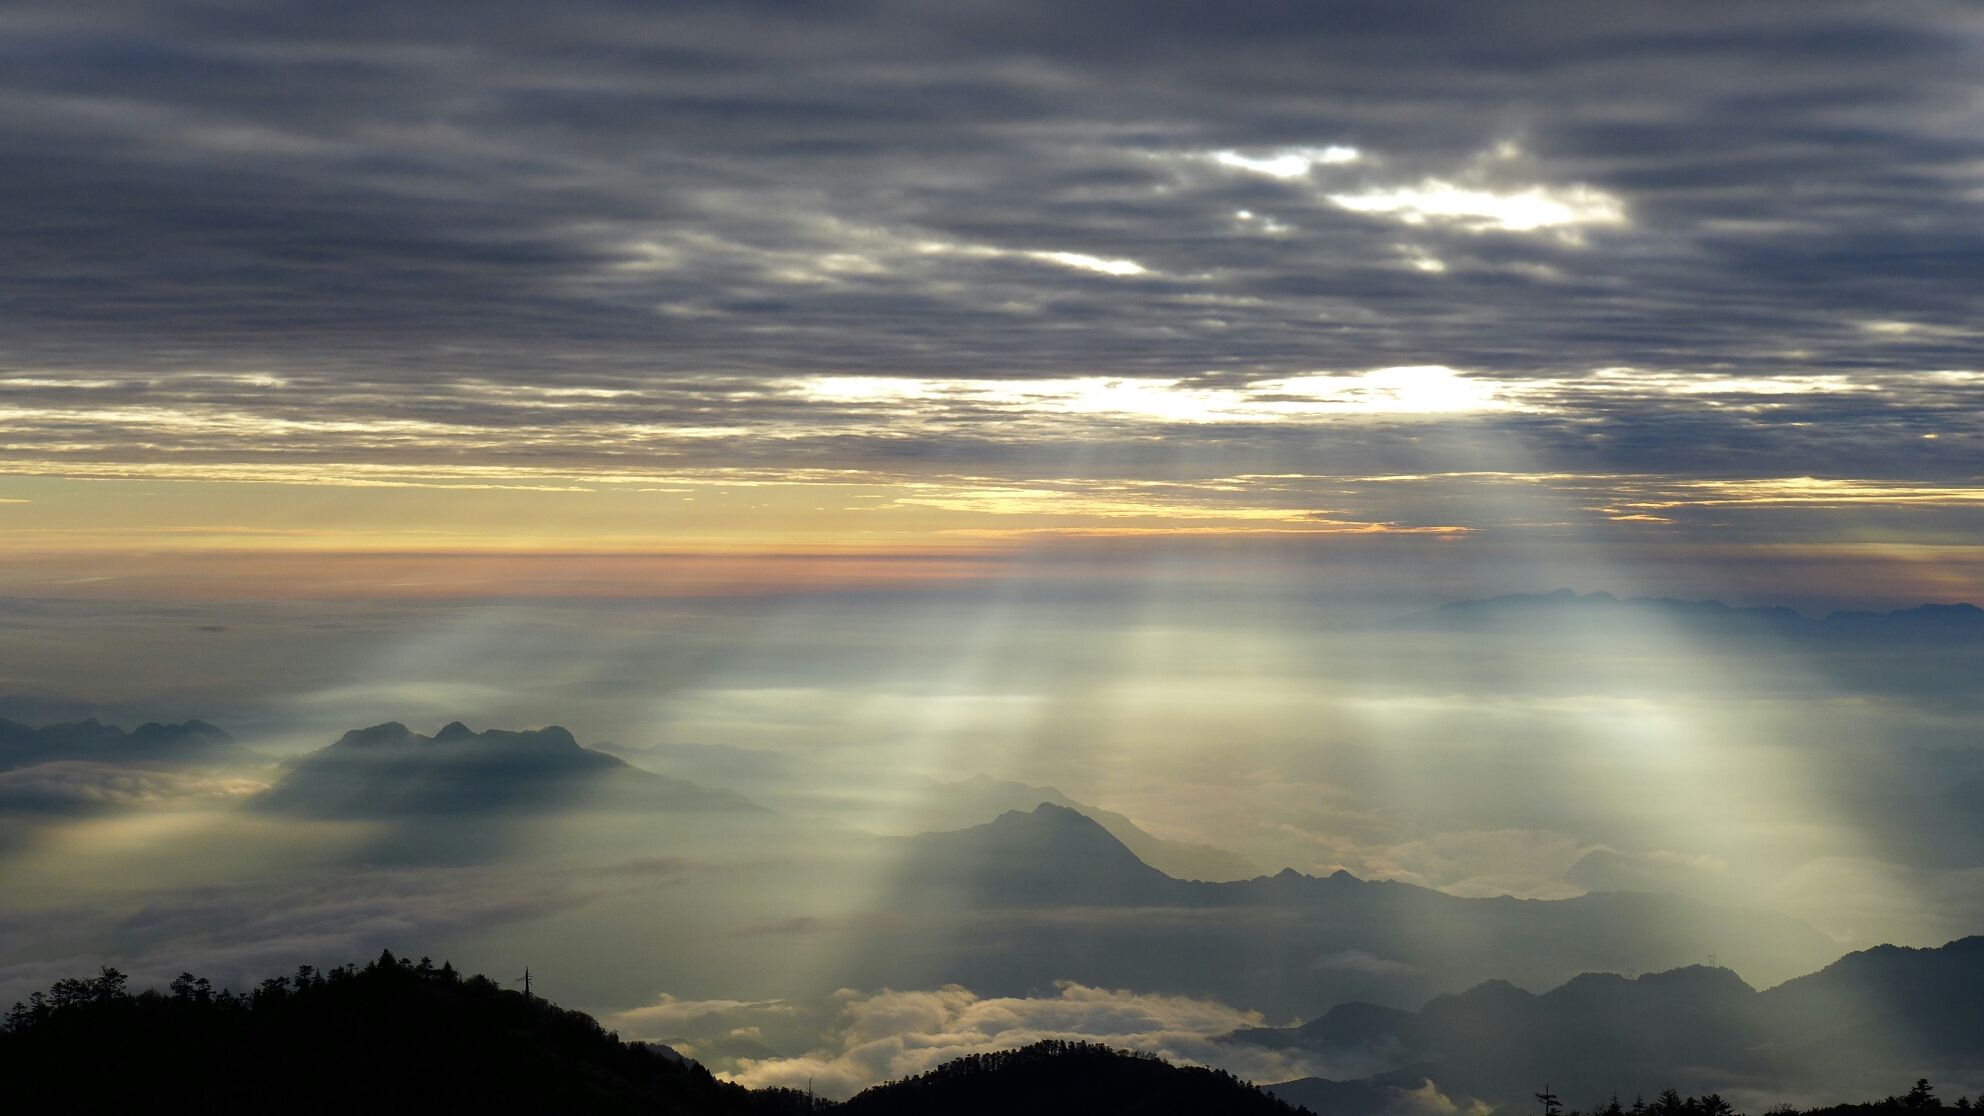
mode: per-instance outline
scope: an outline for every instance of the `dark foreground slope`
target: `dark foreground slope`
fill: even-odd
[[[868,1089],[835,1110],[839,1116],[1009,1116],[1093,1116],[1119,1113],[1140,1116],[1202,1116],[1214,1113],[1233,1116],[1290,1116],[1303,1111],[1223,1072],[1204,1068],[1173,1066],[1153,1056],[1136,1054],[1087,1043],[1044,1041],[1020,1049],[961,1057],[923,1075]]]
[[[59,982],[51,993],[14,1009],[0,1033],[0,1075],[7,1111],[71,1113],[161,1111],[224,1113],[664,1113],[682,1116],[738,1116],[784,1112],[786,1097],[748,1091],[639,1045],[623,1044],[590,1017],[500,987],[486,978],[396,959],[389,952],[368,966],[271,979],[244,997],[218,992],[188,977],[174,983],[172,994],[124,992],[122,974]]]

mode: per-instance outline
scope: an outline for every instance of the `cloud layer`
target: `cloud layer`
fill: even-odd
[[[727,1076],[751,1087],[813,1087],[828,1096],[846,1097],[870,1085],[921,1073],[962,1055],[1013,1048],[1044,1039],[1074,1039],[1158,1054],[1175,1063],[1215,1066],[1261,1082],[1287,1080],[1315,1073],[1302,1054],[1220,1044],[1212,1040],[1237,1028],[1262,1026],[1260,1013],[1239,1011],[1213,1001],[1092,988],[1062,981],[1055,996],[983,998],[957,985],[921,991],[842,992],[840,1013],[826,1035],[827,1046],[801,1057],[746,1060]]]
[[[575,478],[746,466],[799,475],[1138,481],[1183,472],[1249,490],[1248,476],[1302,470],[1347,477],[1489,468],[1598,477],[1829,478],[1974,488],[1979,242],[1972,61],[1984,22],[1955,0],[1608,9],[1540,0],[1479,10],[1432,4],[1082,6],[1003,1],[935,12],[883,3],[819,12],[775,3],[635,9],[615,4],[392,7],[280,5],[13,5],[0,26],[0,159],[6,160],[0,413],[15,466],[37,472],[403,483],[412,469],[453,482],[571,488]]]

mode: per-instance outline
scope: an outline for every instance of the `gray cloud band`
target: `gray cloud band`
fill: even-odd
[[[1311,8],[990,4],[946,13],[881,4],[826,15],[785,5],[508,7],[394,9],[137,5],[78,16],[62,5],[16,5],[0,25],[1,253],[10,429],[88,460],[115,458],[89,442],[185,449],[214,432],[291,438],[297,450],[384,454],[442,437],[497,459],[520,431],[598,434],[599,416],[676,439],[784,429],[823,460],[914,446],[926,431],[952,445],[1011,415],[959,388],[934,427],[905,430],[804,385],[805,376],[906,376],[929,382],[1133,377],[1150,399],[1187,385],[1244,394],[1319,370],[1453,367],[1494,379],[1504,425],[1614,469],[1707,445],[1710,471],[1746,455],[1807,460],[1816,447],[1793,423],[1821,418],[1900,476],[1947,474],[1934,446],[1894,447],[1892,433],[1973,411],[1974,384],[1931,378],[1977,368],[1978,255],[1969,57],[1984,25],[1972,5],[1920,2],[1883,6],[1758,3],[1704,9],[1346,4]],[[1690,377],[1771,395],[1776,421],[1677,384]],[[1642,369],[1591,392],[1594,369]],[[339,432],[284,413],[337,414]]]

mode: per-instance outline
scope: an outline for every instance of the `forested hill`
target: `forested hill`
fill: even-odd
[[[1022,1112],[1034,1116],[1093,1116],[1104,1113],[1135,1113],[1139,1116],[1295,1116],[1309,1111],[1283,1102],[1226,1073],[1206,1068],[1173,1066],[1152,1055],[1140,1055],[1095,1044],[1048,1040],[1015,1050],[965,1056],[922,1075],[868,1089],[836,1109],[837,1116],[1001,1116]]]
[[[159,1110],[216,1113],[665,1113],[671,1116],[761,1116],[805,1110],[803,1094],[751,1092],[639,1045],[622,1043],[590,1017],[442,966],[384,955],[362,968],[302,969],[292,978],[272,978],[245,995],[219,991],[189,975],[174,982],[170,993],[126,991],[124,975],[108,968],[96,978],[66,980],[10,1012],[0,1033],[0,1075],[9,1112],[118,1113]]]

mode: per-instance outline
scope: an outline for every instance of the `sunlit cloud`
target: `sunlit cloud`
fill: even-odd
[[[1027,260],[1118,277],[1128,277],[1146,274],[1149,270],[1135,260],[1118,258],[1104,258],[1089,254],[1062,250],[1026,249],[1003,248],[990,245],[931,240],[922,240],[913,244],[913,250],[921,255],[952,256],[980,259],[1012,259]]]
[[[1237,436],[1211,429],[1416,421],[1489,423],[1503,416],[1544,414],[1596,420],[1625,411],[1658,411],[1700,423],[1710,414],[1737,416],[1779,413],[1824,399],[1862,401],[1847,418],[1875,427],[1883,415],[1912,416],[1925,444],[1963,433],[1974,415],[1984,376],[1964,368],[1855,372],[1792,369],[1768,374],[1612,366],[1519,373],[1426,364],[1266,375],[951,377],[818,373],[755,380],[719,378],[690,382],[630,378],[606,384],[523,384],[467,379],[439,394],[328,380],[258,385],[201,374],[155,376],[143,384],[18,388],[0,408],[14,473],[248,480],[365,485],[557,485],[555,480],[620,476],[670,484],[747,444],[755,467],[768,474],[863,471],[856,458],[823,463],[803,446],[812,439],[892,441],[969,432],[974,444],[1026,445],[1070,437],[1140,437],[1138,430],[1175,426],[1209,428],[1194,439]],[[1787,425],[1742,435],[1798,442]],[[780,460],[788,445],[805,462]]]
[[[1588,186],[1552,187],[1536,185],[1520,191],[1500,192],[1458,185],[1445,180],[1430,177],[1416,186],[1381,188],[1327,195],[1330,202],[1356,212],[1390,217],[1410,225],[1445,221],[1466,229],[1520,231],[1623,224],[1626,219],[1624,204],[1619,198]]]
[[[604,1017],[603,1022],[622,1033],[628,1040],[663,1040],[683,1035],[685,1031],[707,1025],[711,1020],[720,1020],[731,1026],[743,1025],[740,1021],[755,1017],[796,1015],[800,1009],[782,1000],[748,1001],[720,999],[706,1000],[684,1000],[663,992],[652,1005],[613,1013]]]
[[[1141,264],[1129,259],[1105,259],[1086,254],[1061,251],[1031,251],[1023,254],[1028,258],[1040,260],[1080,270],[1092,271],[1114,276],[1130,276],[1143,274],[1147,271]]]
[[[1389,414],[1455,414],[1524,409],[1512,396],[1521,386],[1474,378],[1448,367],[1433,365],[1384,368],[1353,376],[1314,375],[1259,382],[1252,387],[1256,394],[1284,395],[1293,400],[1308,400],[1326,411]]]
[[[1798,477],[1674,482],[1669,486],[1672,496],[1665,500],[1647,500],[1634,506],[1671,508],[1690,505],[1725,506],[1755,506],[1834,505],[1958,507],[1984,505],[1984,487],[1965,485],[1931,486],[1840,478]]]
[[[1342,165],[1359,161],[1362,156],[1358,148],[1341,145],[1331,145],[1323,147],[1293,147],[1279,149],[1266,156],[1249,156],[1233,150],[1215,152],[1210,156],[1213,161],[1221,165],[1281,179],[1292,179],[1304,177],[1317,166]]]
[[[1730,376],[1725,374],[1624,368],[1604,368],[1595,371],[1581,383],[1595,390],[1686,396],[1726,394],[1759,396],[1879,393],[1893,385],[1882,381],[1888,377],[1859,377],[1838,373],[1788,373],[1771,376]],[[1905,382],[1913,377],[1892,377]],[[1932,373],[1927,377],[1933,379],[1942,374]]]
[[[1093,415],[1178,423],[1271,422],[1320,416],[1477,413],[1519,408],[1503,392],[1522,386],[1471,377],[1445,366],[1411,366],[1337,375],[1324,373],[1259,381],[1245,388],[1203,387],[1182,379],[1136,379],[1098,376],[1043,380],[889,380],[867,377],[811,377],[787,382],[791,391],[809,399],[834,403],[922,404],[934,411],[953,407],[1030,415]]]

